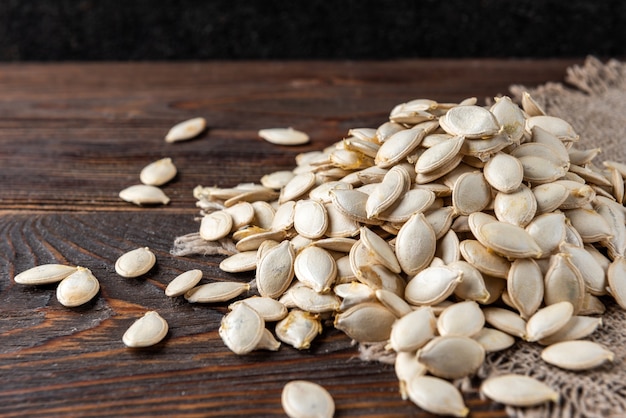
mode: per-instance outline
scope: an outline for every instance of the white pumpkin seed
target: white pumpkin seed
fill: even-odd
[[[446,266],[440,266],[438,267],[427,267],[410,279],[405,288],[405,298],[410,304],[417,305],[433,305],[441,302],[451,295],[456,287],[463,279],[463,272]]]
[[[626,277],[626,258],[622,257],[616,257],[610,265],[607,272],[608,283],[611,295],[622,309],[626,309],[626,280],[623,279]]]
[[[534,342],[549,336],[557,332],[566,325],[571,318],[574,312],[574,307],[570,302],[564,301],[549,305],[539,310],[528,319],[526,326],[526,341]]]
[[[59,282],[56,293],[57,299],[61,304],[67,307],[74,307],[82,305],[88,302],[96,296],[100,288],[99,282],[89,269],[81,267],[77,267],[75,272],[70,274]]]
[[[486,208],[491,201],[491,189],[484,177],[482,173],[479,172],[463,173],[454,183],[452,195],[452,202],[457,214],[468,215],[474,212],[479,212]]]
[[[527,320],[535,313],[542,303],[544,298],[544,284],[543,275],[540,268],[534,260],[530,259],[517,259],[511,265],[507,279],[507,291],[511,302],[514,308],[519,312],[521,317]]]
[[[526,338],[526,321],[517,314],[507,309],[495,307],[483,308],[483,312],[486,322],[493,327],[510,335],[524,339]]]
[[[407,382],[406,389],[409,399],[419,407],[426,411],[441,415],[448,415],[458,417],[466,417],[469,413],[469,409],[465,406],[462,395],[456,387],[447,381],[436,377],[416,375]]]
[[[312,200],[303,199],[298,201],[294,208],[293,226],[299,234],[307,238],[316,239],[322,237],[326,231],[329,223],[327,211],[322,203]]]
[[[483,327],[480,331],[473,335],[472,338],[482,345],[486,353],[501,351],[511,347],[515,342],[515,338],[512,336],[502,331],[491,328]]]
[[[192,269],[194,270],[189,270],[179,275],[172,280],[167,286],[165,290],[165,294],[170,297],[181,296],[198,284],[202,278],[203,274],[201,270],[197,269]]]
[[[437,319],[437,330],[440,336],[462,336],[471,337],[480,331],[483,327],[485,323],[484,315],[481,309],[477,303],[473,301],[466,301],[464,302],[455,303],[444,309]]]
[[[375,163],[378,167],[385,168],[391,167],[408,156],[419,144],[425,136],[425,131],[422,129],[408,129],[396,132],[386,139],[379,149],[375,158]]]
[[[264,175],[260,180],[261,184],[265,187],[277,190],[279,190],[287,184],[295,175],[292,171],[286,170],[281,170]]]
[[[184,295],[186,300],[191,303],[211,303],[224,302],[235,298],[250,289],[250,285],[246,283],[223,281],[217,282],[208,283],[194,287],[187,291]]]
[[[71,274],[77,271],[77,267],[58,264],[45,264],[43,265],[35,266],[14,276],[14,281],[17,283],[27,285],[39,285],[50,284],[59,282]]]
[[[389,347],[398,352],[414,352],[423,346],[435,336],[436,327],[437,321],[431,307],[424,307],[417,309],[397,320],[393,323],[389,340]]]
[[[408,400],[409,398],[407,389],[408,383],[411,379],[417,376],[423,376],[428,372],[422,364],[417,361],[416,352],[398,352],[394,362],[394,368],[399,384],[399,390],[403,400]]]
[[[227,236],[231,231],[233,227],[233,218],[226,212],[222,210],[219,210],[204,216],[201,221],[199,232],[201,238],[208,241],[216,241]]]
[[[304,311],[315,313],[334,312],[340,310],[341,301],[334,293],[319,293],[305,285],[290,289],[291,298],[296,307]]]
[[[126,201],[140,206],[143,205],[152,205],[161,204],[165,205],[170,202],[170,198],[158,187],[144,184],[139,184],[130,186],[120,191],[119,196],[122,199]]]
[[[285,240],[278,245],[268,250],[257,262],[256,277],[257,288],[261,296],[276,298],[280,296],[290,285],[294,276],[294,261],[295,255],[292,247],[289,241]]]
[[[482,383],[480,387],[480,393],[496,402],[511,406],[524,407],[528,407],[542,404],[548,402],[558,402],[559,398],[558,392],[543,383],[532,377],[528,376],[512,374],[506,374],[489,378]]]
[[[237,301],[228,306],[231,311],[238,303],[245,303],[257,312],[265,322],[272,322],[282,320],[288,313],[287,309],[284,304],[272,298],[256,296],[254,296]]]
[[[482,107],[474,105],[458,106],[451,109],[439,120],[441,126],[448,134],[462,136],[469,138],[483,138],[495,135],[500,129],[498,122],[493,114],[486,109]]]
[[[176,124],[170,128],[165,137],[165,141],[169,143],[177,142],[191,139],[199,135],[206,127],[206,120],[202,117],[196,117]]]
[[[510,267],[510,262],[492,251],[489,250],[478,241],[468,239],[460,242],[460,252],[464,259],[474,267],[484,274],[500,278],[507,278]]]
[[[424,213],[416,213],[403,225],[397,235],[395,246],[395,251],[397,260],[402,269],[402,271],[409,275],[415,275],[429,264],[434,256],[436,249],[436,237],[434,231],[426,219]]]
[[[144,185],[160,186],[170,181],[176,176],[177,172],[176,166],[172,162],[171,158],[163,158],[149,164],[142,169],[140,173],[140,180]]]
[[[608,361],[613,361],[614,357],[614,353],[601,345],[591,341],[579,340],[573,341],[566,341],[553,344],[543,349],[541,353],[541,358],[548,363],[564,369],[577,371],[586,370],[597,367]]]
[[[223,317],[218,331],[220,336],[227,347],[236,354],[241,355],[247,354],[256,348],[263,336],[265,328],[265,322],[261,317],[254,309],[247,305],[242,303],[234,306],[232,310]]]
[[[396,319],[395,315],[381,304],[377,303],[363,303],[352,307],[346,311],[340,313],[335,317],[334,326],[345,333],[348,337],[361,343],[380,342],[389,340],[392,326]]]
[[[503,152],[497,152],[492,158],[488,160],[484,167],[483,172],[486,181],[495,189],[504,193],[509,193],[518,189],[522,182],[524,173],[522,163],[516,158]]]
[[[550,257],[550,266],[544,277],[545,288],[544,301],[546,305],[550,305],[564,301],[570,302],[574,308],[574,314],[577,314],[581,308],[584,300],[585,289],[585,285],[581,275],[577,268],[572,264],[570,256],[564,253],[558,253]]]
[[[316,336],[320,334],[322,330],[322,326],[318,315],[296,309],[292,309],[285,318],[278,322],[275,329],[276,335],[280,340],[300,350],[310,348],[310,344]]]
[[[169,328],[166,320],[155,311],[148,311],[140,318],[135,321],[124,333],[122,339],[123,343],[128,347],[136,348],[152,346],[162,341],[167,334]]]
[[[430,374],[435,376],[447,379],[455,379],[465,377],[474,374],[482,364],[485,356],[485,352],[482,346],[475,340],[471,338],[463,336],[437,336],[417,351],[417,357],[419,362],[425,365]]]
[[[126,252],[117,259],[115,265],[115,269],[118,274],[123,277],[131,278],[140,276],[152,269],[156,262],[156,257],[152,251],[147,247],[142,247]]]
[[[309,381],[301,380],[294,380],[286,384],[283,388],[281,396],[281,403],[284,410],[289,418],[333,418],[335,411],[335,406],[333,398],[330,394],[323,386]]]
[[[602,318],[598,317],[582,316],[572,316],[566,324],[556,332],[546,337],[539,340],[538,342],[543,345],[550,345],[558,342],[574,340],[585,338],[594,332],[602,323]]]
[[[258,135],[263,139],[273,144],[291,146],[307,144],[310,140],[309,136],[305,133],[289,127],[290,128],[272,128],[262,129],[258,131]]]

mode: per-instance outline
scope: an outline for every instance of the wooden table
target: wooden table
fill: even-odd
[[[0,416],[31,416],[284,416],[280,403],[281,387],[290,380],[306,378],[323,384],[335,398],[338,417],[430,417],[400,396],[392,366],[359,361],[355,346],[340,332],[328,328],[307,351],[299,351],[285,345],[279,351],[237,356],[228,351],[216,332],[227,304],[215,306],[189,304],[182,298],[167,298],[162,291],[170,280],[187,269],[200,268],[208,279],[234,277],[218,270],[219,256],[170,256],[174,238],[199,229],[192,190],[197,184],[226,186],[255,181],[270,171],[293,168],[296,153],[317,150],[342,138],[350,128],[380,126],[394,105],[417,97],[454,102],[473,95],[480,99],[508,93],[509,84],[533,86],[549,81],[562,81],[566,67],[583,60],[412,60],[381,62],[231,62],[0,64]],[[85,306],[70,309],[58,304],[53,286],[28,287],[14,283],[12,276],[34,265],[56,262],[89,267],[101,282],[101,294]],[[168,205],[143,209],[120,200],[118,191],[137,182],[141,167],[161,157],[172,157],[180,172],[175,180],[163,188],[173,201]],[[157,310],[171,325],[164,343],[147,349],[127,349],[120,338],[129,325],[147,310]],[[122,253],[139,246],[148,246],[157,254],[157,267],[139,279],[123,279],[115,273],[114,262]],[[310,133],[312,143],[293,148],[271,145],[257,137],[258,128],[291,126]],[[209,129],[196,140],[168,145],[162,137],[174,123],[197,115],[207,118]],[[503,407],[480,400],[477,394],[465,396],[473,417],[506,417]],[[235,275],[236,279],[249,280],[253,275]]]

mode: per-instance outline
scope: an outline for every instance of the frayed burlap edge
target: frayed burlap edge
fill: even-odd
[[[571,372],[548,365],[540,357],[542,345],[520,341],[507,350],[489,354],[477,374],[480,380],[507,373],[516,373],[536,377],[561,393],[559,402],[531,408],[506,407],[507,414],[513,418],[617,418],[626,416],[626,332],[626,313],[610,299],[606,299],[607,310],[603,318],[603,326],[588,339],[604,345],[615,353],[615,361],[593,370],[581,372]],[[584,149],[600,147],[603,151],[598,158],[626,162],[626,148],[623,143],[626,139],[626,65],[614,59],[604,63],[593,57],[588,57],[583,66],[575,66],[568,69],[565,78],[567,85],[553,82],[533,88],[517,85],[510,86],[511,97],[520,104],[523,91],[529,92],[535,101],[550,115],[560,117],[572,124],[582,141],[576,147]],[[179,256],[196,254],[207,255],[231,255],[237,252],[233,240],[225,239],[215,242],[206,242],[196,232],[176,238],[171,254]],[[392,364],[395,355],[384,348],[384,344],[359,344],[359,359]],[[476,392],[477,388],[471,385],[468,379],[462,379],[454,383],[464,392]]]

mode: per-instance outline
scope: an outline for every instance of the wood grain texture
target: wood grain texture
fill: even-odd
[[[173,277],[193,267],[203,270],[206,281],[229,279],[250,281],[253,274],[231,275],[218,270],[219,256],[174,257],[169,253],[175,237],[197,230],[195,201],[191,192],[197,184],[227,186],[259,180],[262,175],[275,170],[292,168],[296,153],[322,148],[342,138],[349,128],[380,126],[394,104],[420,97],[453,102],[473,95],[482,100],[507,91],[509,84],[533,85],[562,79],[566,67],[579,61],[567,60],[525,61],[505,60],[420,60],[380,62],[259,62],[51,64],[0,65],[0,249],[0,416],[212,416],[285,416],[280,405],[280,390],[291,379],[307,378],[323,384],[335,397],[338,417],[430,417],[409,402],[400,399],[392,366],[356,360],[357,351],[343,334],[329,327],[309,350],[299,351],[284,345],[278,353],[257,352],[243,357],[229,353],[216,332],[227,304],[212,306],[188,303],[182,298],[167,298],[162,291]],[[101,282],[101,294],[86,306],[70,309],[57,303],[54,285],[31,287],[15,284],[12,276],[28,268],[51,261],[89,267]],[[148,163],[164,156],[172,157],[180,172],[174,181],[163,188],[173,201],[165,207],[140,208],[121,201],[117,195],[122,188],[138,182],[139,170]],[[137,350],[127,349],[120,340],[127,327],[147,310],[156,310],[170,322],[170,332],[164,341],[155,347]],[[149,246],[157,255],[157,266],[146,275],[136,279],[123,279],[115,273],[114,262],[122,253],[139,246]],[[272,145],[256,137],[259,128],[292,126],[310,133],[312,143],[292,148]],[[196,140],[167,145],[162,139],[172,124],[194,116],[205,116],[210,128]],[[503,407],[466,395],[473,417],[506,417]]]

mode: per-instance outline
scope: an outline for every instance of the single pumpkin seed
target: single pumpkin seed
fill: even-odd
[[[71,274],[77,271],[77,267],[58,264],[44,264],[42,265],[36,266],[15,275],[14,280],[17,283],[27,285],[39,285],[50,284],[59,282]]]
[[[602,323],[602,318],[598,317],[584,316],[572,316],[566,324],[556,332],[546,337],[539,340],[538,342],[543,345],[550,345],[558,342],[582,339],[593,333]]]
[[[199,135],[206,127],[206,120],[201,117],[196,117],[176,124],[170,128],[165,137],[165,141],[169,143],[177,142],[191,139]]]
[[[288,240],[284,240],[278,245],[268,250],[257,262],[256,279],[258,290],[261,296],[276,298],[280,296],[290,285],[294,276],[294,260],[295,256],[293,248]]]
[[[119,192],[119,197],[126,201],[140,206],[143,205],[150,205],[161,204],[165,205],[170,202],[170,198],[158,187],[144,184],[139,184],[137,185],[133,185],[126,188]]]
[[[405,299],[410,303],[414,305],[433,305],[441,302],[451,295],[456,287],[463,279],[463,275],[462,271],[445,266],[427,267],[410,279],[405,288]]]
[[[500,330],[492,328],[483,327],[480,331],[473,335],[472,338],[482,345],[486,353],[501,351],[511,347],[515,342],[515,338],[512,336]]]
[[[474,374],[483,363],[485,355],[485,350],[477,341],[471,338],[463,336],[437,336],[417,351],[417,357],[419,362],[425,365],[430,374],[435,376],[447,379],[455,379],[465,377]]]
[[[272,298],[256,296],[252,296],[235,302],[228,306],[231,311],[238,303],[245,303],[257,312],[265,322],[271,322],[278,321],[286,317],[288,313],[287,309],[284,304]]]
[[[436,377],[416,375],[407,382],[406,389],[409,399],[419,407],[426,411],[441,415],[447,415],[459,417],[466,417],[469,413],[469,409],[465,406],[462,395],[456,387],[447,381]]]
[[[199,232],[201,238],[207,241],[216,241],[227,236],[231,231],[233,227],[233,219],[230,214],[222,210],[219,210],[204,216],[201,221]]]
[[[316,336],[320,334],[322,330],[322,326],[318,315],[296,309],[292,309],[285,318],[278,322],[275,329],[276,335],[280,340],[300,350],[310,348],[310,344]]]
[[[549,305],[539,310],[528,319],[526,326],[526,341],[534,342],[549,336],[557,332],[566,325],[571,318],[574,312],[574,307],[570,302],[564,301]]]
[[[171,158],[164,158],[149,164],[142,169],[140,173],[140,180],[143,184],[155,186],[160,186],[170,181],[176,176],[177,172],[176,166],[172,162]]]
[[[76,271],[61,280],[58,285],[56,293],[58,302],[67,307],[74,307],[82,305],[90,301],[98,292],[100,288],[99,282],[89,269],[77,266]]]
[[[288,417],[293,418],[333,418],[335,411],[335,404],[333,399],[329,392],[322,386],[313,382],[302,380],[294,380],[287,383],[283,388],[281,396],[281,403],[284,410]]]
[[[377,303],[362,303],[349,308],[347,311],[337,314],[334,321],[334,326],[345,333],[348,337],[361,343],[367,343],[387,341],[390,336],[392,326],[396,319],[395,315],[381,304]]]
[[[480,393],[496,402],[511,406],[524,407],[528,407],[542,404],[548,402],[558,402],[559,396],[557,392],[545,384],[530,376],[511,374],[506,374],[489,378],[480,385]]]
[[[118,274],[123,277],[131,278],[140,276],[146,273],[151,269],[152,269],[156,262],[156,257],[152,251],[147,247],[141,247],[125,253],[116,260],[115,269]]]
[[[265,328],[265,323],[257,311],[245,304],[239,304],[234,306],[232,310],[223,317],[218,331],[221,338],[228,348],[236,354],[243,355],[248,353],[255,349],[262,338]]]
[[[580,340],[566,341],[552,344],[542,350],[541,354],[541,358],[548,363],[564,369],[577,371],[586,370],[597,367],[608,361],[613,361],[614,357],[614,353],[601,345],[592,341]]]
[[[169,326],[166,320],[155,311],[148,311],[140,318],[135,321],[124,333],[122,339],[123,343],[128,347],[137,348],[151,346],[160,343],[167,334]]]
[[[473,301],[465,301],[463,302],[455,303],[443,310],[437,320],[437,330],[440,336],[444,336],[448,335],[453,336],[464,336],[471,337],[482,329],[485,323],[484,315],[481,309],[477,303]]]
[[[198,284],[202,278],[203,274],[201,270],[197,269],[192,269],[194,270],[189,270],[179,275],[172,280],[167,286],[165,290],[165,294],[170,297],[181,296]]]
[[[186,300],[191,303],[211,303],[224,302],[235,298],[250,289],[250,285],[246,283],[223,281],[208,283],[194,287],[187,291],[184,295]]]
[[[309,136],[304,132],[288,127],[290,128],[272,128],[262,129],[258,131],[258,135],[263,139],[273,144],[291,146],[307,144],[310,140]]]
[[[437,321],[431,307],[422,307],[411,312],[397,320],[393,323],[388,346],[396,352],[413,352],[422,347],[435,336],[436,327]]]

